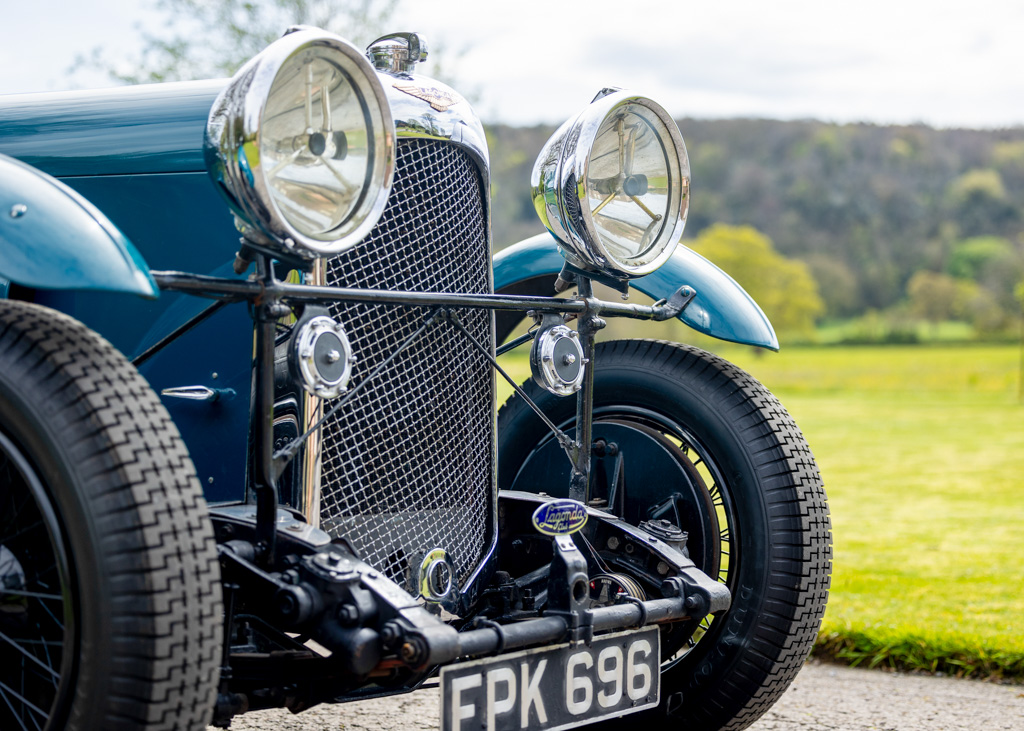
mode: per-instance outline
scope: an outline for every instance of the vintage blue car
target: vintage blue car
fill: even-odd
[[[545,729],[646,722],[683,729],[744,728],[786,689],[812,646],[827,599],[831,558],[830,523],[821,480],[803,435],[777,400],[750,376],[716,356],[686,345],[642,340],[595,342],[608,317],[682,321],[714,337],[776,350],[776,335],[757,305],[727,275],[679,243],[690,202],[690,171],[680,132],[661,105],[625,90],[605,89],[554,134],[537,159],[532,180],[534,204],[549,232],[491,255],[488,156],[483,127],[458,92],[413,72],[427,50],[417,33],[389,34],[363,51],[320,29],[292,28],[229,80],[0,98],[0,729],[202,729],[250,710],[340,702],[440,685],[443,729]],[[529,347],[532,377],[496,412],[496,354]],[[623,293],[616,302],[594,296],[595,281]],[[627,301],[632,290],[651,296],[652,306]]]

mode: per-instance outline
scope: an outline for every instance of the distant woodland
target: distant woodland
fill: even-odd
[[[692,201],[684,242],[701,251],[702,240],[763,235],[781,256],[805,263],[822,301],[808,312],[817,320],[852,318],[882,312],[937,321],[967,321],[978,333],[1006,331],[1017,322],[1024,293],[1024,130],[938,130],[923,126],[834,125],[812,121],[681,119],[680,123],[692,166]],[[488,129],[492,160],[494,240],[498,248],[543,230],[529,200],[529,176],[535,156],[553,129],[497,126]]]

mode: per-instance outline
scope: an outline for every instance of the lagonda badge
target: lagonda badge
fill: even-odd
[[[425,101],[434,109],[439,112],[443,112],[463,100],[455,93],[430,86],[414,83],[394,83],[393,88]]]
[[[586,506],[574,500],[560,499],[544,503],[535,510],[532,517],[533,526],[540,532],[546,535],[554,536],[571,534],[579,530],[586,524],[588,516]]]

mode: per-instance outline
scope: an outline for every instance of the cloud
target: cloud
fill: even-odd
[[[585,63],[593,69],[603,68],[608,72],[673,86],[678,89],[774,99],[818,91],[826,87],[829,74],[861,68],[872,60],[868,54],[859,50],[811,43],[801,46],[775,42],[770,38],[761,39],[758,43],[746,43],[731,39],[698,38],[673,44],[650,43],[604,36],[588,46]]]

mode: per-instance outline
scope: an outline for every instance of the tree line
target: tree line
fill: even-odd
[[[693,197],[684,241],[700,251],[703,239],[730,236],[741,243],[746,235],[720,226],[753,227],[783,256],[803,262],[822,300],[818,308],[803,289],[793,293],[807,301],[813,317],[846,318],[896,307],[930,319],[964,318],[982,332],[1006,328],[1020,308],[1014,289],[1024,280],[1024,128],[997,130],[936,129],[921,125],[898,126],[748,119],[718,120],[685,119],[678,121],[690,155]],[[529,199],[529,174],[536,154],[554,128],[491,126],[488,131],[491,145],[494,237],[497,248],[542,230]]]

